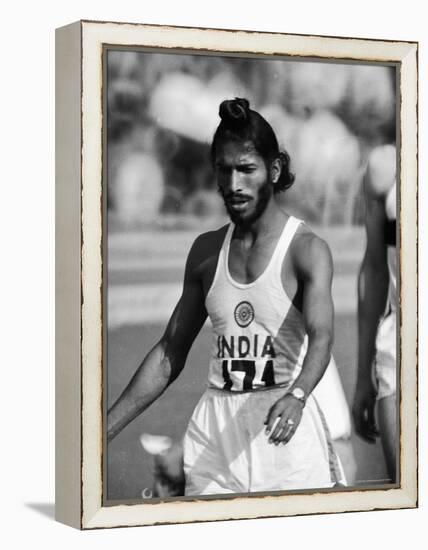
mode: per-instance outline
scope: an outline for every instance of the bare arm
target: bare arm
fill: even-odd
[[[189,351],[207,316],[205,308],[202,287],[198,268],[200,261],[200,245],[197,239],[190,252],[186,265],[182,295],[170,319],[165,332],[161,339],[148,354],[137,369],[127,386],[108,412],[108,421],[107,436],[109,442],[130,422],[140,414],[163,393],[170,383],[174,381],[183,369]]]
[[[307,396],[311,393],[322,377],[329,363],[331,356],[331,349],[333,341],[333,333],[334,309],[331,290],[333,271],[333,264],[330,251],[326,243],[317,237],[310,235],[306,247],[306,253],[301,256],[301,271],[304,282],[303,307],[303,316],[308,337],[308,349],[302,366],[302,370],[292,386],[302,388]]]
[[[371,374],[375,351],[376,334],[379,321],[385,309],[386,304],[389,278],[387,264],[387,249],[384,232],[386,219],[385,206],[385,195],[393,180],[390,173],[385,174],[385,170],[377,166],[380,160],[386,160],[374,157],[369,164],[365,178],[364,189],[366,208],[365,224],[367,240],[365,255],[360,269],[358,281],[358,371],[356,389],[353,407],[353,414],[356,432],[368,442],[373,442],[378,434],[374,414],[376,393]]]
[[[303,363],[301,372],[292,386],[304,389],[306,396],[311,393],[323,375],[329,363],[333,336],[333,319],[334,311],[331,290],[333,268],[331,255],[328,247],[325,242],[312,234],[308,234],[300,236],[301,242],[296,259],[299,275],[304,282],[303,303],[303,315],[308,337],[308,349]],[[266,421],[267,425],[267,432],[271,431],[275,420],[279,415],[280,419],[268,441],[276,443],[287,443],[294,434],[300,421],[304,404],[287,392],[270,410]],[[289,419],[294,423],[291,427],[286,424]]]
[[[366,217],[367,249],[361,267],[358,280],[358,328],[359,332],[358,381],[363,381],[369,377],[375,350],[375,339],[379,320],[385,308],[389,278],[387,266],[386,247],[384,236],[385,213],[383,200],[368,197],[366,201],[367,206]]]

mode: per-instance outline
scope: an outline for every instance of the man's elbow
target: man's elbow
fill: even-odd
[[[309,342],[313,342],[323,353],[327,362],[329,361],[332,349],[334,337],[334,332],[332,327],[314,327],[309,330],[308,333]]]
[[[162,375],[167,381],[167,385],[171,384],[179,375],[183,369],[187,358],[187,351],[185,346],[180,346],[170,339],[164,337],[159,344],[162,351],[162,356],[161,367]]]

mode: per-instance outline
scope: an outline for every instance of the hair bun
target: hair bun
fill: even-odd
[[[236,98],[232,100],[225,100],[220,104],[219,111],[219,115],[224,123],[231,126],[244,124],[248,120],[249,116],[249,101],[244,98]]]

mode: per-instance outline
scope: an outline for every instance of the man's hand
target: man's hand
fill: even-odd
[[[270,434],[268,442],[273,443],[277,445],[281,443],[284,445],[290,441],[296,431],[301,420],[304,404],[299,400],[290,394],[286,394],[275,403],[270,409],[265,421],[266,427],[266,435]],[[276,419],[277,421],[275,426]]]
[[[376,424],[375,418],[376,390],[372,382],[371,381],[359,386],[356,390],[352,411],[356,432],[361,438],[370,443],[375,443],[376,438],[379,434]]]

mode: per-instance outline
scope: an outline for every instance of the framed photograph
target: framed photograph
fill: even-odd
[[[417,507],[417,42],[405,42],[132,24],[79,21],[56,31],[56,519],[81,529]]]

